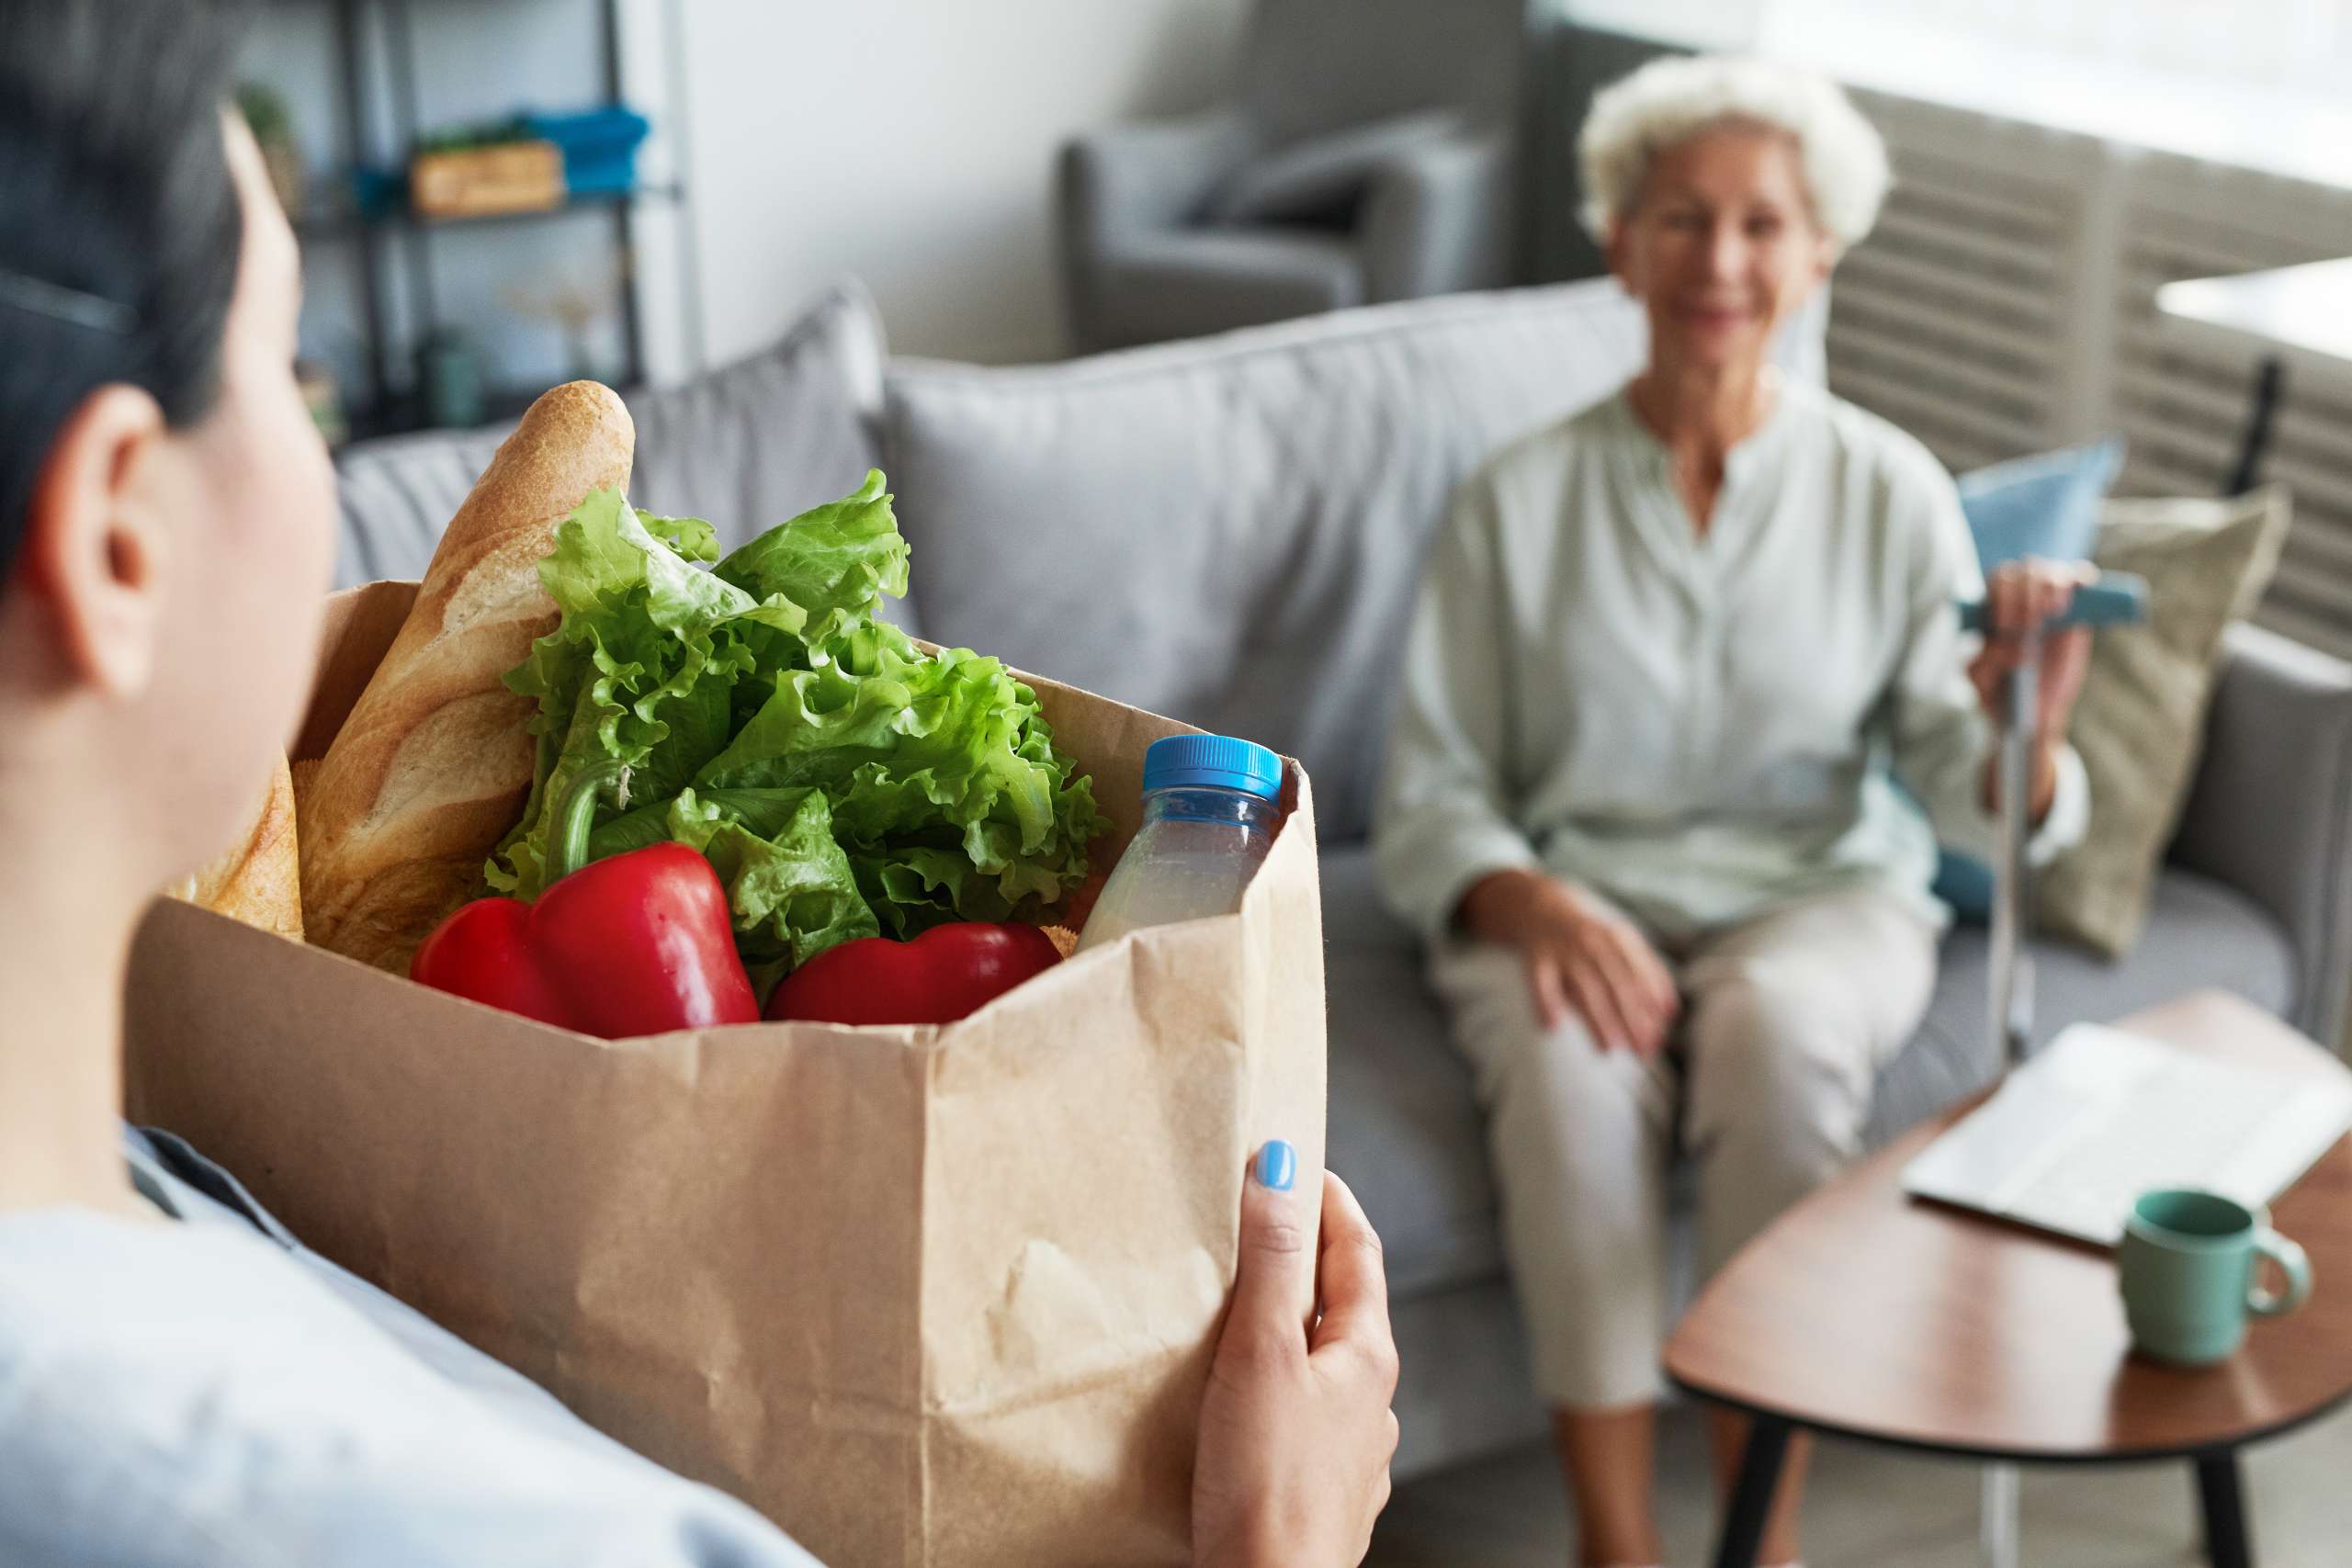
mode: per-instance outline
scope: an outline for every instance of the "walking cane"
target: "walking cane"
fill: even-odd
[[[2022,1063],[2031,1032],[2033,1013],[2032,964],[2024,927],[2030,911],[2030,871],[2026,855],[2032,738],[2036,727],[2039,670],[2048,635],[2075,627],[2130,625],[2145,618],[2147,592],[2145,581],[2129,574],[2109,573],[2077,589],[2066,612],[2025,634],[2024,658],[2009,674],[1997,719],[2001,807],[1991,934],[1990,1012],[1996,1055],[2006,1070]],[[1962,629],[1981,633],[1986,630],[1986,605],[1980,600],[1961,605]]]
[[[2009,675],[1997,719],[2000,814],[1995,897],[1992,913],[1988,1021],[1995,1055],[2006,1072],[2024,1062],[2032,1032],[2034,1006],[2032,961],[2025,927],[2030,917],[2030,869],[2027,858],[2029,798],[2040,664],[2046,636],[2073,627],[2130,625],[2145,619],[2147,598],[2145,581],[2129,574],[2109,573],[2077,589],[2066,612],[2025,634],[2024,658]],[[1984,1469],[1979,1544],[1986,1568],[2018,1568],[2018,1472],[2014,1464],[1994,1463]],[[1962,630],[1984,633],[1987,609],[1982,601],[1961,604]]]

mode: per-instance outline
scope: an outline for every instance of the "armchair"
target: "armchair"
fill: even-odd
[[[1525,41],[1523,0],[1260,0],[1248,28],[1237,97],[1190,118],[1116,125],[1076,138],[1064,148],[1057,173],[1057,216],[1073,335],[1085,351],[1205,333],[1353,305],[1504,285],[1515,279],[1516,148]]]

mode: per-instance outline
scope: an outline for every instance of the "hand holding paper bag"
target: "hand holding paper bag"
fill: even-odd
[[[1379,1239],[1350,1190],[1336,1174],[1323,1174],[1319,1255],[1304,1213],[1313,1191],[1291,1192],[1295,1156],[1287,1144],[1270,1144],[1261,1152],[1243,1196],[1238,1280],[1204,1402],[1193,1492],[1193,1545],[1199,1568],[1254,1568],[1261,1564],[1356,1564],[1368,1550],[1372,1526],[1388,1498],[1398,1426],[1389,1404],[1398,1379]]]

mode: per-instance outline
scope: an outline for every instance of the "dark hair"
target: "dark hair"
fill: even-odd
[[[35,480],[60,428],[93,390],[114,382],[144,388],[176,427],[203,418],[216,392],[221,339],[238,265],[243,221],[220,128],[241,19],[236,6],[215,0],[0,0],[0,581],[17,557]]]

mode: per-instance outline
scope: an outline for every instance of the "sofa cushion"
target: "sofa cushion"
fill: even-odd
[[[833,287],[770,346],[728,366],[672,386],[639,392],[628,400],[637,425],[637,457],[631,490],[641,504],[670,514],[699,516],[713,524],[722,548],[730,548],[803,512],[852,492],[878,460],[870,432],[880,405],[885,350],[882,324],[873,301],[862,286],[846,282]]]
[[[433,431],[356,443],[337,456],[340,532],[335,583],[341,589],[374,581],[420,579],[444,531],[512,425],[512,422],[469,431]]]
[[[867,430],[879,400],[883,344],[878,318],[863,287],[848,282],[833,288],[767,349],[674,387],[639,389],[627,398],[638,432],[631,499],[665,513],[702,516],[715,524],[722,545],[732,546],[809,506],[849,492],[875,460]],[[435,431],[355,445],[338,457],[342,535],[336,584],[421,577],[444,530],[514,422],[467,431]]]
[[[1419,942],[1377,899],[1369,848],[1359,841],[1321,847],[1329,1028],[1328,1161],[1356,1192],[1384,1239],[1392,1292],[1399,1300],[1487,1278],[1503,1266],[1482,1117],[1469,1069],[1452,1047],[1442,1006],[1425,983]],[[2037,1044],[2071,1021],[2108,1020],[2199,987],[2221,987],[2278,1011],[2294,997],[2293,958],[2282,930],[2243,896],[2196,874],[2168,867],[2159,879],[2146,935],[2132,961],[2119,965],[2062,942],[2037,943]],[[1919,1032],[1879,1076],[1865,1140],[1873,1148],[1993,1080],[1995,1057],[1986,1035],[1986,933],[1963,926],[1946,936],[1934,998]]]
[[[1325,825],[1336,839],[1363,835],[1389,706],[1396,642],[1410,610],[1426,540],[1463,476],[1507,439],[1601,397],[1637,369],[1645,355],[1645,318],[1611,279],[1388,305],[1047,366],[991,368],[894,363],[888,378],[883,448],[904,526],[915,550],[918,594],[930,635],[996,652],[1017,665],[1224,732],[1247,735],[1300,758],[1316,776]],[[1815,312],[1787,340],[1783,362],[1817,377],[1821,315]]]
[[[2253,610],[2270,581],[2289,530],[2290,491],[2277,483],[2236,498],[2117,502],[2107,507],[2094,558],[2101,570],[2138,574],[2149,586],[2146,624],[2109,628],[2097,638],[2067,734],[2084,763],[2094,807],[2086,837],[2048,867],[2034,885],[2040,924],[2113,956],[2128,953],[2138,935],[2157,865],[2180,820],[2205,741],[2207,709],[2228,626]]]
[[[1391,1292],[1399,1297],[1494,1273],[1501,1264],[1495,1195],[1488,1171],[1484,1123],[1468,1069],[1450,1044],[1444,1010],[1427,984],[1418,939],[1388,913],[1377,895],[1369,846],[1360,841],[1320,848],[1329,1037],[1328,1156],[1331,1168],[1351,1185],[1382,1235]]]
[[[2045,939],[2035,943],[2035,1044],[2039,1046],[2072,1022],[2108,1021],[2195,989],[2211,987],[2233,992],[2273,1012],[2287,1013],[2296,998],[2296,964],[2284,929],[2247,897],[2216,881],[2171,865],[2157,874],[2143,935],[2130,959],[2118,963],[2067,942]],[[1873,1145],[1883,1142],[1965,1093],[1985,1086],[1996,1075],[1996,1053],[1988,1033],[1988,938],[1983,928],[1959,927],[1948,935],[1941,949],[1935,994],[1919,1034],[1880,1077],[1867,1138]]]
[[[2030,557],[2076,561],[2089,557],[2099,524],[2099,506],[2114,482],[2126,453],[2120,435],[2086,445],[2013,459],[1959,475],[1956,486],[1982,567],[1988,574],[1996,566]]]

